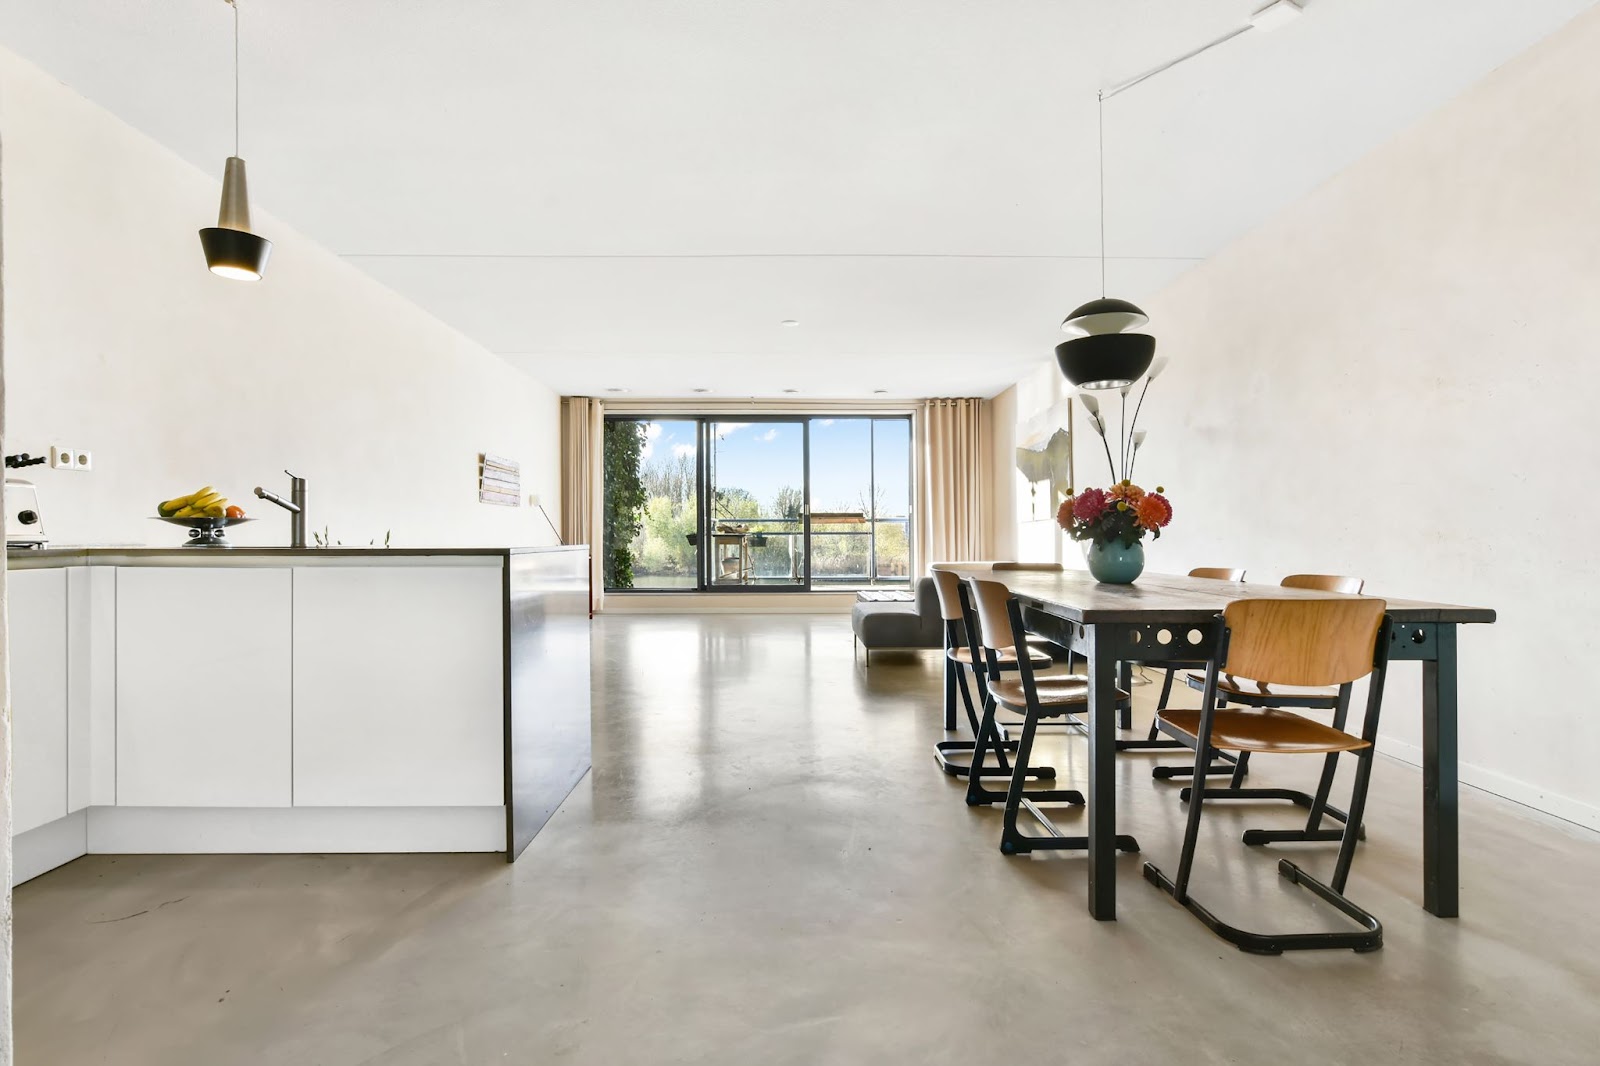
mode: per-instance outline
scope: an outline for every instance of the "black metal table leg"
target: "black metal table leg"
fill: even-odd
[[[1089,690],[1089,750],[1087,827],[1088,857],[1088,910],[1096,920],[1114,920],[1116,916],[1116,842],[1115,747],[1117,722],[1116,683],[1117,665],[1113,626],[1099,624],[1084,626],[1084,649],[1088,662]]]
[[[1437,644],[1434,658],[1423,661],[1424,883],[1424,908],[1439,917],[1456,917],[1459,912],[1459,844],[1456,625],[1440,623],[1437,627]]]

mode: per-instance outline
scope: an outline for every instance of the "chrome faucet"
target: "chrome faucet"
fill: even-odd
[[[257,497],[277,505],[291,513],[291,547],[298,549],[306,548],[306,480],[285,470],[286,474],[291,478],[291,499],[287,501],[280,496],[258,486],[253,490]]]

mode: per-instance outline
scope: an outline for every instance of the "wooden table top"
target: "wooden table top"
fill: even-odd
[[[1175,623],[1204,622],[1216,617],[1232,601],[1245,598],[1317,599],[1340,595],[1320,591],[1172,575],[1145,573],[1133,585],[1110,585],[1097,582],[1087,571],[1066,570],[1061,572],[972,570],[953,569],[958,575],[1002,582],[1020,599],[1032,601],[1052,613],[1079,623],[1166,621]],[[1366,598],[1383,598],[1395,622],[1493,623],[1497,616],[1493,609],[1394,598],[1374,593]]]

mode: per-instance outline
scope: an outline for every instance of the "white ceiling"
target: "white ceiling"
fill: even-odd
[[[256,203],[562,392],[678,396],[709,386],[719,396],[828,396],[993,394],[1050,356],[1064,312],[1099,293],[1094,137],[1096,88],[1115,84],[1239,26],[1262,0],[343,0],[243,0],[243,146]],[[1276,33],[1251,32],[1105,103],[1108,271],[1111,294],[1139,301],[1592,4],[1594,0],[1308,0],[1305,15]],[[231,144],[231,15],[223,0],[122,0],[71,4],[0,0],[0,41],[206,170],[218,174]]]

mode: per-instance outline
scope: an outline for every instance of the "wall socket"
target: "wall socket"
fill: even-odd
[[[51,445],[49,456],[49,464],[52,469],[70,469],[87,470],[92,469],[93,457],[91,452],[62,445]]]

